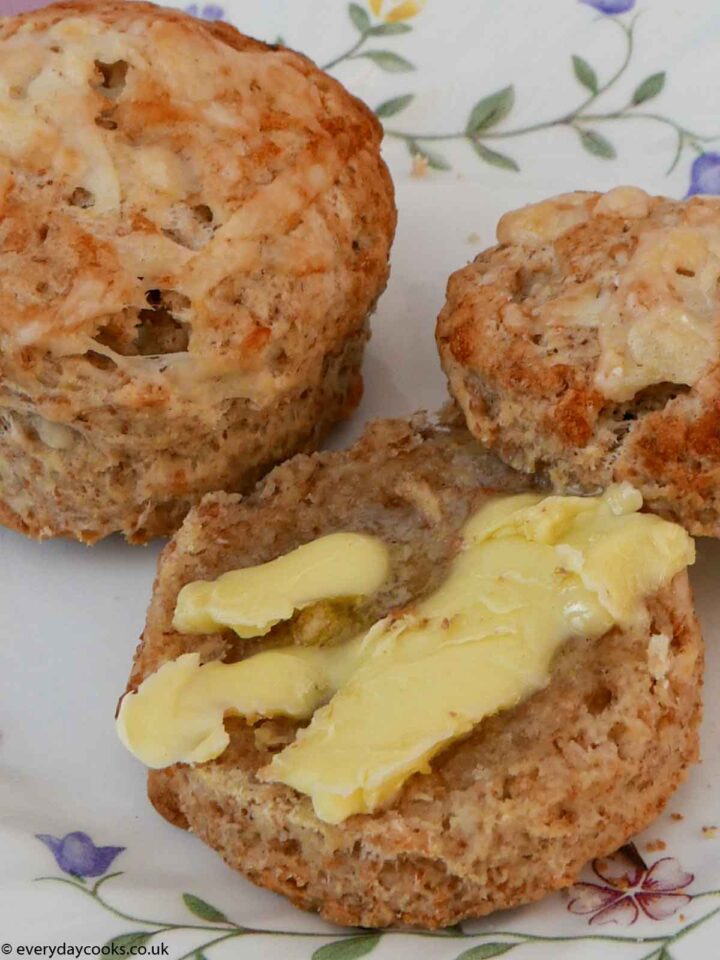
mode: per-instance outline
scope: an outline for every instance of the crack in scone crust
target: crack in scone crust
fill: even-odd
[[[369,110],[303,56],[244,37],[228,24],[206,22],[150,4],[77,0],[1,21],[0,122],[5,132],[0,153],[0,442],[0,497],[38,537],[66,531],[89,541],[118,528],[138,541],[170,524],[202,493],[222,486],[245,487],[277,460],[314,444],[330,424],[353,410],[362,392],[359,368],[369,315],[387,280],[389,250],[396,224],[392,185],[379,153],[382,128]],[[73,495],[69,474],[77,461],[131,505],[126,516],[118,502],[103,513],[102,496]],[[57,463],[44,469],[44,454]]]
[[[482,253],[449,279],[446,303],[437,321],[437,344],[450,389],[464,411],[470,430],[515,468],[545,475],[560,492],[595,492],[614,482],[629,481],[641,491],[649,509],[683,524],[692,534],[720,535],[720,379],[718,373],[720,326],[720,200],[706,197],[680,201],[648,196],[629,187],[606,193],[574,193],[506,215],[498,226],[499,245]]]
[[[259,782],[254,774],[294,737],[297,726],[281,719],[251,727],[239,719],[226,720],[232,744],[219,759],[194,767],[180,765],[149,773],[149,796],[160,813],[176,825],[189,828],[250,879],[337,923],[372,927],[399,924],[438,927],[538,898],[573,881],[588,858],[609,854],[656,817],[697,756],[703,646],[685,573],[649,600],[651,623],[643,629],[612,631],[596,642],[579,639],[567,644],[556,660],[551,685],[514,709],[483,721],[468,738],[449,747],[433,761],[431,775],[414,775],[387,809],[333,826],[316,819],[309,799],[282,785]],[[435,428],[419,417],[411,422],[378,420],[348,452],[296,457],[274,470],[249,498],[211,495],[192,511],[162,555],[148,617],[129,684],[131,690],[165,662],[195,649],[203,660],[243,658],[258,648],[253,641],[239,641],[230,633],[195,636],[177,634],[170,625],[178,592],[187,581],[214,578],[229,569],[262,563],[324,533],[347,529],[380,537],[390,548],[392,573],[387,585],[358,613],[372,620],[435,588],[448,570],[462,525],[487,497],[487,491],[517,492],[526,482],[482,449],[457,423]],[[672,638],[660,672],[650,634]]]

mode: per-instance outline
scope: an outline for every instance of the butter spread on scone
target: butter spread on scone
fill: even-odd
[[[213,582],[199,581],[185,585],[179,593],[173,623],[174,628],[183,633],[211,632],[229,627],[241,637],[249,638],[266,635],[278,622],[290,619],[294,613],[318,601],[369,595],[379,589],[388,574],[389,558],[387,548],[377,538],[355,533],[335,533],[319,538],[267,563],[226,573]]]
[[[549,683],[554,655],[571,637],[599,638],[614,627],[629,628],[649,620],[644,600],[694,561],[693,541],[681,527],[640,511],[643,499],[628,484],[612,487],[599,499],[528,494],[491,498],[463,527],[459,549],[446,578],[435,592],[398,615],[385,617],[364,634],[332,648],[288,647],[263,651],[231,665],[216,661],[202,665],[196,652],[168,662],[122,700],[117,730],[125,745],[149,766],[204,762],[218,756],[229,743],[223,716],[312,718],[308,726],[258,774],[260,779],[284,783],[311,797],[317,818],[335,824],[355,813],[371,813],[393,798],[412,773],[430,773],[429,762],[437,753],[487,717],[514,706]]]

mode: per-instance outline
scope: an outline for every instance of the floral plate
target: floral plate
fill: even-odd
[[[606,960],[710,960],[720,955],[720,760],[714,747],[720,740],[720,607],[714,574],[720,567],[720,542],[701,541],[693,579],[709,649],[702,764],[696,767],[659,822],[614,857],[589,865],[581,883],[539,904],[431,935],[340,930],[294,910],[280,898],[253,887],[192,836],[169,826],[151,810],[144,793],[144,773],[114,738],[113,712],[144,617],[158,547],[130,548],[115,538],[90,550],[68,543],[35,544],[4,530],[0,534],[0,953],[26,957],[35,946],[46,955],[141,954],[207,960],[237,957],[273,960],[384,960],[475,960],[512,954],[514,960]],[[676,197],[699,192],[720,192],[720,87],[716,81],[720,20],[714,0],[384,0],[264,0],[227,0],[222,4],[194,4],[187,9],[204,18],[226,18],[250,34],[300,48],[326,67],[373,107],[386,125],[386,155],[396,180],[400,218],[391,283],[379,306],[366,365],[366,396],[354,421],[334,438],[339,445],[353,438],[368,417],[439,407],[446,394],[433,343],[433,326],[448,274],[492,242],[495,221],[504,210],[558,191],[631,183]],[[33,0],[0,0],[0,14],[30,8]]]

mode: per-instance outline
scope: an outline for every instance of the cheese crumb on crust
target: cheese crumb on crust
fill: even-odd
[[[648,644],[648,666],[650,674],[655,681],[660,683],[663,687],[667,687],[668,683],[667,677],[670,661],[669,655],[671,639],[665,634],[652,634]]]

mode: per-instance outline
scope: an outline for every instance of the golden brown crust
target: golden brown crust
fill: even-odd
[[[697,754],[703,648],[685,573],[650,601],[651,630],[613,631],[595,643],[581,639],[568,643],[557,659],[550,686],[515,709],[487,720],[436,759],[431,775],[411,777],[392,806],[372,816],[354,816],[335,828],[314,817],[309,799],[282,785],[259,782],[254,775],[295,732],[288,721],[268,721],[252,729],[240,720],[228,721],[232,745],[218,760],[195,767],[179,766],[149,773],[149,795],[156,809],[173,824],[189,828],[250,879],[337,923],[362,926],[415,925],[433,928],[534,900],[573,881],[588,858],[609,854],[655,818]],[[194,509],[161,557],[150,610],[130,682],[131,688],[166,661],[192,649],[206,659],[242,657],[250,651],[230,635],[183,636],[172,631],[171,620],[178,589],[191,579],[213,577],[230,568],[268,560],[317,535],[341,528],[370,532],[384,539],[392,551],[394,578],[383,595],[372,600],[367,612],[373,617],[432,587],[448,565],[457,531],[484,496],[484,488],[516,490],[522,479],[503,469],[455,426],[435,430],[420,421],[378,421],[349,452],[295,458],[274,471],[250,498],[210,496]],[[665,676],[656,679],[649,658],[649,632],[664,633],[672,638]]]
[[[0,473],[0,495],[37,537],[67,531],[88,541],[118,529],[141,541],[152,526],[164,532],[208,489],[244,489],[277,459],[304,448],[356,405],[360,394],[359,368],[368,317],[386,282],[395,218],[392,185],[379,151],[382,129],[371,111],[301,55],[244,37],[228,24],[208,23],[171,9],[143,3],[76,0],[0,21],[0,70],[10,92],[0,103],[12,133],[0,151],[0,448],[8,442],[10,467]],[[102,482],[94,506],[79,479],[96,473],[118,483],[116,503],[109,503]],[[68,452],[43,440],[57,425],[67,442]]]
[[[515,468],[543,473],[559,491],[592,491],[626,479],[641,490],[649,508],[684,525],[693,534],[720,535],[720,375],[717,362],[717,341],[710,349],[710,363],[694,383],[662,382],[637,391],[629,400],[612,400],[601,387],[602,329],[608,309],[594,307],[612,298],[640,246],[655,232],[697,228],[712,235],[709,266],[716,254],[714,235],[720,228],[720,200],[706,197],[677,202],[660,197],[637,198],[641,191],[628,191],[635,206],[609,203],[615,194],[580,193],[559,199],[572,207],[572,217],[546,236],[523,237],[514,219],[527,214],[523,210],[505,216],[499,226],[500,245],[478,255],[474,262],[450,276],[446,303],[437,321],[437,344],[450,389],[464,411],[470,430]],[[636,284],[638,317],[660,304],[662,289],[643,279]],[[678,287],[687,273],[678,263]],[[710,340],[720,332],[712,318]],[[708,303],[714,303],[715,291],[710,291]]]
[[[22,519],[4,503],[0,503],[0,524],[16,532],[27,535],[31,532]]]

